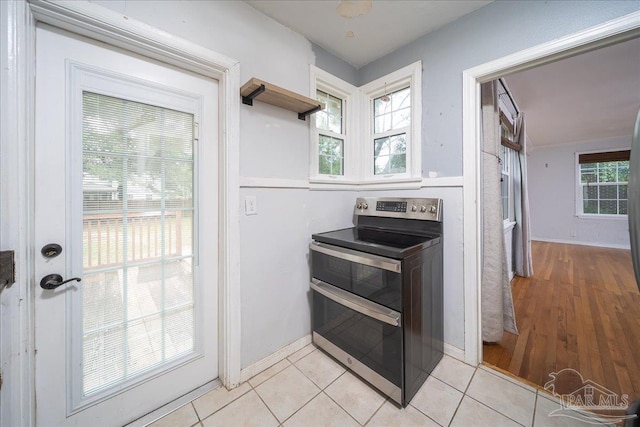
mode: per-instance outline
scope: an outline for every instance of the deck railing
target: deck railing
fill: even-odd
[[[84,214],[83,229],[83,265],[85,269],[103,268],[119,264],[151,260],[166,257],[182,256],[187,250],[190,254],[192,235],[192,216],[190,211],[165,211],[163,216],[160,212],[142,213],[128,213],[125,221],[122,214]]]

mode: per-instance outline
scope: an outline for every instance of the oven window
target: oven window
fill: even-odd
[[[393,326],[357,312],[325,297],[317,292],[313,292],[313,330],[317,333],[397,386],[401,388],[402,370],[402,328],[398,326]]]
[[[401,274],[345,260],[318,252],[312,252],[312,276],[315,278],[395,310],[401,312]]]

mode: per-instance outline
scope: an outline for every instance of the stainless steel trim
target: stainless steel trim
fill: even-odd
[[[442,199],[432,198],[390,198],[386,197],[374,198],[357,197],[353,213],[357,216],[361,215],[366,216],[383,217],[418,220],[427,220],[431,221],[442,222],[442,213],[443,203]],[[376,211],[377,202],[407,202],[407,210],[404,212],[380,211]]]
[[[321,335],[314,331],[312,337],[314,343],[350,369],[400,405],[402,405],[402,395],[401,388],[397,386],[358,360],[352,357],[346,352],[335,345]]]
[[[313,277],[310,283],[311,289],[336,302],[367,316],[397,327],[401,326],[401,313],[398,312],[334,286]]]
[[[398,273],[401,273],[401,261],[361,252],[349,249],[327,244],[316,242],[311,242],[310,247],[311,250],[335,257],[381,269]]]

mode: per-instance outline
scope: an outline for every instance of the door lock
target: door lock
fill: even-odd
[[[62,276],[58,274],[50,274],[45,276],[41,280],[40,285],[43,289],[47,290],[51,290],[69,282],[74,281],[80,282],[82,279],[77,277],[66,280],[63,280]]]
[[[62,248],[59,244],[53,243],[52,243],[45,245],[41,250],[41,254],[46,258],[54,258],[58,256],[62,252]]]

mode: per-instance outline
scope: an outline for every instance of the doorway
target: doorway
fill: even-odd
[[[631,264],[626,212],[626,183],[628,179],[628,155],[639,98],[638,92],[631,89],[638,86],[640,47],[637,39],[626,40],[555,62],[503,76],[519,109],[524,112],[530,143],[527,150],[529,201],[531,205],[534,275],[528,278],[516,277],[511,283],[520,335],[505,333],[501,342],[484,346],[483,361],[542,388],[553,379],[552,375],[568,368],[621,396],[626,394],[630,401],[640,396],[639,353],[635,321],[640,315],[637,308],[639,299]],[[615,105],[606,107],[608,99]],[[611,156],[603,160],[602,153]],[[560,126],[554,127],[555,118]]]
[[[36,29],[35,239],[37,249],[59,245],[58,251],[43,250],[35,256],[35,275],[40,287],[35,296],[36,397],[37,419],[57,424],[125,424],[218,377],[218,220],[218,82],[42,25]]]

